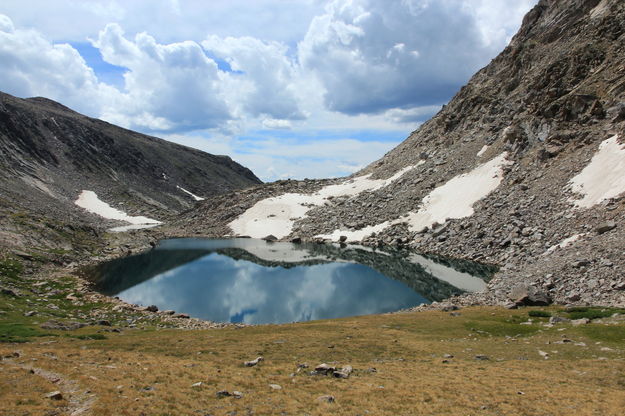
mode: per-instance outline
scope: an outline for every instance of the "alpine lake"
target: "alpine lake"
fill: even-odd
[[[116,296],[130,304],[155,305],[162,310],[171,310],[209,321],[254,324],[285,323],[392,312],[445,299],[454,295],[482,290],[496,270],[493,266],[420,254],[407,250],[383,250],[360,246],[331,244],[271,242],[246,238],[224,239],[186,239],[163,240],[152,249],[143,253],[109,261],[89,269],[87,274],[99,292],[109,296]]]

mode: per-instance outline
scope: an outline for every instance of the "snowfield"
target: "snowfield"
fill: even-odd
[[[366,191],[373,191],[387,186],[401,177],[407,172],[425,162],[421,161],[415,165],[404,168],[388,179],[369,179],[370,175],[366,175],[350,179],[338,184],[326,186],[313,194],[307,194],[289,193],[261,200],[228,225],[235,235],[248,236],[254,238],[262,238],[270,234],[282,239],[290,234],[295,221],[304,218],[310,209],[323,205],[326,201],[335,197],[346,196],[354,196]]]
[[[406,222],[412,231],[419,231],[426,227],[431,227],[434,223],[442,224],[448,219],[456,219],[470,216],[474,213],[473,205],[498,187],[503,178],[503,167],[512,164],[507,158],[507,153],[505,152],[497,157],[479,166],[467,173],[456,176],[443,185],[435,189],[423,199],[420,209],[416,212],[411,212],[405,217],[361,229],[356,231],[336,230],[332,234],[319,235],[319,237],[336,240],[342,235],[347,237],[348,241],[359,241],[373,233],[377,233],[394,224]]]
[[[161,224],[161,222],[144,216],[131,216],[122,211],[112,207],[104,201],[100,200],[95,192],[86,190],[83,190],[75,202],[76,205],[84,209],[101,217],[108,219],[124,221],[134,225],[142,225],[151,224],[156,225]]]
[[[618,134],[601,143],[598,150],[588,165],[576,176],[570,182],[571,190],[576,193],[581,194],[584,198],[573,201],[577,208],[589,208],[607,199],[615,197],[625,192],[625,144],[618,144]]]

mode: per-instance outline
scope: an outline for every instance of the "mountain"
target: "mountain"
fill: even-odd
[[[217,156],[115,126],[106,122],[82,115],[54,101],[41,97],[21,99],[0,92],[0,212],[3,225],[0,229],[0,246],[13,245],[24,237],[28,232],[22,223],[23,218],[39,218],[30,222],[30,227],[40,227],[43,221],[63,228],[68,226],[109,226],[126,222],[106,220],[79,207],[75,203],[83,191],[90,191],[91,203],[94,197],[132,216],[144,216],[156,221],[162,221],[193,206],[200,199],[262,183],[251,171],[225,156]],[[65,229],[70,235],[75,230]]]
[[[541,0],[525,17],[518,33],[504,51],[470,80],[442,110],[381,159],[351,177],[332,181],[287,181],[251,188],[233,195],[217,196],[201,203],[196,209],[183,214],[172,227],[179,234],[275,236],[281,239],[352,241],[367,245],[399,245],[427,252],[492,263],[501,267],[486,293],[466,296],[456,301],[463,303],[508,303],[523,291],[538,291],[560,303],[625,305],[625,195],[625,3],[620,0]]]

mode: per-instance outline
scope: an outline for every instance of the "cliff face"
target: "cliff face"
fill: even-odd
[[[464,302],[505,302],[512,286],[526,283],[547,291],[558,302],[625,304],[625,253],[625,197],[625,3],[619,0],[541,0],[527,15],[517,35],[499,56],[476,74],[439,113],[388,154],[344,182],[344,192],[315,183],[282,183],[250,190],[232,199],[218,196],[180,219],[177,230],[203,231],[206,235],[264,232],[284,238],[344,238],[370,245],[389,244],[499,264],[503,269],[490,284],[491,291],[478,297],[464,298]],[[286,229],[273,219],[284,213],[285,197],[279,210],[266,198],[287,192],[317,193],[317,199],[301,197],[297,203],[308,208],[293,207]],[[360,188],[359,193],[348,189],[350,183]],[[219,211],[219,218],[210,215]]]

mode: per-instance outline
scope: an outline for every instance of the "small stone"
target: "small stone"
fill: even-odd
[[[52,391],[54,392],[50,392],[45,395],[46,398],[54,400],[62,400],[63,398],[63,396],[61,392],[59,391]]]
[[[344,378],[344,379],[348,378],[351,373],[353,370],[352,366],[348,365],[347,365],[333,372],[333,376],[337,378]]]
[[[589,323],[590,323],[590,319],[586,318],[583,318],[579,319],[571,320],[571,324],[574,326],[578,326],[585,325]]]
[[[256,365],[260,362],[264,360],[265,359],[261,356],[260,356],[255,359],[250,361],[245,361],[244,364],[247,367],[252,367]]]
[[[323,363],[315,367],[314,371],[318,374],[327,374],[332,373],[336,371],[336,367],[328,365],[329,364]]]
[[[236,391],[236,390],[232,392],[232,396],[237,399],[239,399],[243,397],[243,393],[239,391]]]
[[[175,311],[173,310],[166,310],[161,312],[164,314],[167,315],[174,315],[175,313]]]
[[[606,222],[599,224],[595,229],[595,230],[598,234],[602,234],[612,230],[616,228],[616,223],[613,221],[606,221]]]
[[[549,323],[551,324],[566,323],[570,322],[570,319],[563,317],[557,316],[553,316],[549,318]]]
[[[282,386],[281,386],[277,384],[269,384],[269,387],[273,390],[282,390]]]
[[[449,359],[454,358],[454,356],[450,354],[445,354],[444,353],[443,358]]]
[[[37,314],[37,312],[35,311],[29,311],[23,314],[25,315],[23,316],[27,317],[31,317]]]
[[[111,326],[111,325],[110,321],[106,320],[101,320],[97,321],[97,324],[103,326]]]
[[[339,238],[339,242],[344,243],[346,240],[347,242],[347,236],[343,235],[342,234]]]
[[[476,355],[474,358],[477,360],[486,361],[491,359],[486,355]]]
[[[221,390],[217,392],[216,395],[219,398],[228,397],[232,396],[232,394],[226,390]]]
[[[203,383],[201,382],[197,382],[191,385],[193,386],[190,387],[201,387]]]
[[[332,395],[323,395],[316,398],[315,401],[323,403],[334,403],[335,401],[335,397]]]
[[[152,312],[156,312],[158,311],[158,307],[155,305],[151,305],[146,308],[146,311]]]

